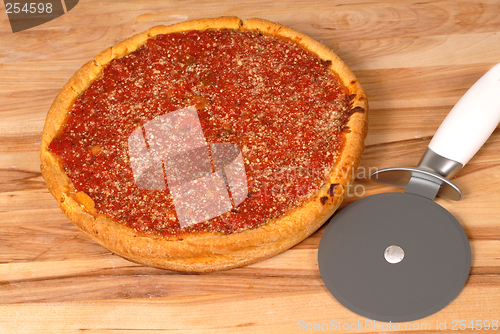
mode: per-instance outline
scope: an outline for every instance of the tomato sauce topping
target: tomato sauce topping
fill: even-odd
[[[343,130],[349,114],[349,99],[347,91],[332,72],[327,69],[328,63],[288,39],[259,33],[230,30],[209,30],[166,34],[150,39],[135,52],[111,62],[85,92],[78,97],[61,132],[50,144],[50,150],[61,158],[65,170],[77,191],[83,191],[93,199],[97,211],[142,233],[181,239],[183,234],[204,231],[222,232],[227,234],[254,228],[283,215],[315,194],[324,185],[325,175],[335,164],[343,145]],[[218,217],[186,227],[180,226],[169,189],[163,190],[144,190],[136,185],[131,167],[127,140],[133,131],[155,118],[188,106],[196,106],[202,129],[207,143],[230,143],[238,146],[243,158],[248,185],[248,195],[241,204]]]

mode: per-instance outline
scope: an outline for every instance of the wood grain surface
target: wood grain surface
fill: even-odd
[[[317,249],[324,228],[289,251],[263,262],[243,268],[201,275],[188,275],[145,267],[121,259],[91,241],[66,218],[46,188],[39,170],[39,145],[45,116],[57,93],[78,68],[101,51],[125,38],[159,24],[171,24],[189,19],[234,15],[243,19],[258,17],[281,23],[307,34],[331,48],[352,68],[367,92],[370,105],[370,131],[366,141],[366,149],[353,191],[346,199],[342,207],[362,197],[376,193],[401,190],[375,184],[368,180],[368,172],[391,166],[415,166],[442,120],[467,89],[500,59],[500,0],[432,1],[402,0],[232,1],[111,1],[81,0],[74,9],[57,19],[22,32],[12,33],[4,6],[0,3],[0,333],[70,333],[84,331],[88,333],[158,333],[169,330],[179,333],[279,333],[338,332],[445,331],[472,332],[471,321],[475,328],[500,319],[500,130],[496,130],[485,145],[454,179],[465,195],[461,201],[436,200],[461,222],[470,240],[473,258],[470,276],[460,295],[442,311],[418,321],[400,324],[372,323],[346,309],[329,294],[318,272]]]

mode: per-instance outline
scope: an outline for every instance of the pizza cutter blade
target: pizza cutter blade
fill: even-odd
[[[433,201],[436,196],[457,200],[461,199],[461,190],[448,179],[454,175],[462,168],[487,140],[500,121],[500,63],[489,71],[471,87],[450,112],[437,131],[417,167],[397,167],[380,170],[372,175],[372,181],[406,188],[404,193],[383,193],[360,199],[337,213],[328,224],[321,239],[318,252],[318,264],[323,281],[333,296],[348,309],[362,316],[379,321],[398,322],[417,320],[433,314],[448,305],[460,292],[467,280],[471,264],[471,251],[467,236],[460,224],[448,211]]]

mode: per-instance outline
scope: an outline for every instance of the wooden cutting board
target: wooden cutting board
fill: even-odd
[[[243,18],[259,17],[284,24],[309,35],[330,47],[352,68],[367,92],[370,104],[370,130],[362,163],[353,189],[342,206],[369,195],[398,189],[373,184],[368,178],[374,170],[392,166],[415,166],[437,128],[450,109],[473,83],[500,60],[500,1],[494,0],[421,2],[404,0],[275,1],[111,1],[81,0],[73,10],[51,22],[13,34],[4,7],[0,3],[0,333],[68,333],[84,330],[88,333],[158,333],[168,329],[180,333],[295,333],[327,331],[346,332],[453,330],[467,332],[481,328],[498,329],[500,317],[500,131],[496,130],[483,148],[453,180],[465,194],[461,201],[436,200],[461,222],[471,242],[473,261],[469,279],[460,295],[448,307],[433,315],[414,322],[398,324],[372,322],[347,310],[331,296],[322,282],[317,265],[317,250],[323,229],[290,250],[266,261],[243,268],[201,275],[188,275],[145,267],[123,260],[91,241],[68,221],[46,188],[39,170],[39,145],[45,116],[58,91],[78,68],[102,50],[125,38],[159,24],[171,24],[189,19],[233,15]]]

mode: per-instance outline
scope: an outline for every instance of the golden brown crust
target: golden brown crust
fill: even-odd
[[[132,37],[104,51],[82,67],[67,83],[56,98],[48,113],[42,137],[41,152],[41,166],[42,174],[50,191],[58,201],[62,210],[74,224],[80,228],[93,240],[117,254],[132,261],[151,266],[174,270],[192,272],[205,272],[239,267],[265,259],[280,253],[306,238],[317,230],[334,212],[339,206],[360,162],[367,130],[367,115],[368,107],[365,93],[352,72],[331,50],[307,36],[287,27],[260,19],[250,19],[243,23],[240,19],[233,17],[191,21],[169,26],[154,27],[145,32]],[[331,172],[323,187],[315,197],[286,215],[259,227],[234,234],[210,233],[192,235],[181,240],[166,240],[158,237],[142,236],[102,215],[96,214],[90,197],[83,193],[75,193],[70,180],[65,174],[60,161],[48,151],[48,146],[64,124],[69,111],[75,100],[100,74],[105,66],[113,59],[121,57],[134,51],[153,36],[172,32],[192,30],[204,30],[211,28],[221,28],[259,31],[290,38],[317,55],[325,61],[331,61],[330,70],[337,74],[350,93],[355,95],[352,101],[352,109],[357,108],[348,121],[345,145],[337,166]]]

